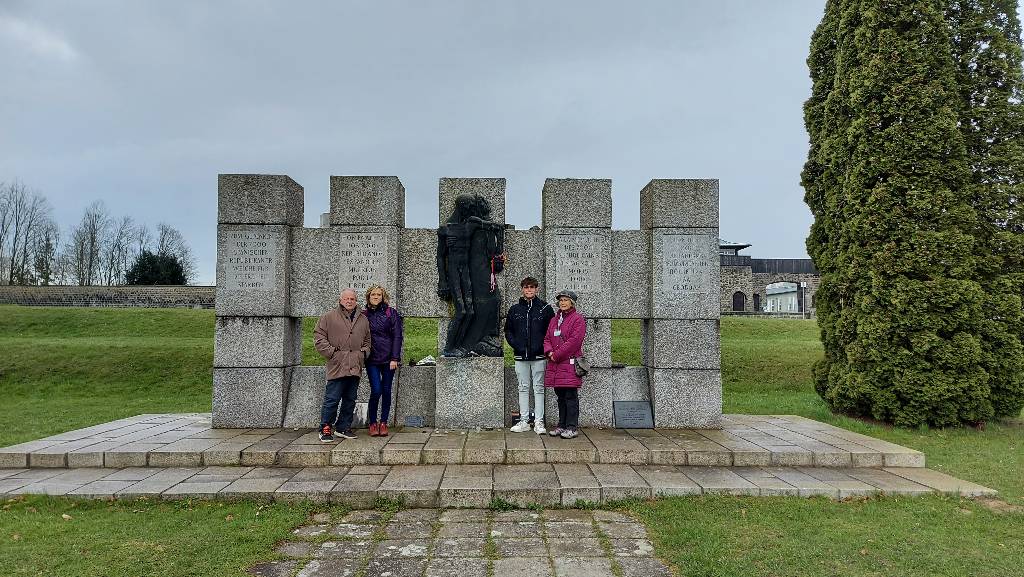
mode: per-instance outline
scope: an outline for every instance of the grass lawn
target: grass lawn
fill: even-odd
[[[830,414],[810,385],[810,366],[822,350],[812,321],[724,318],[721,325],[725,412],[799,414],[925,451],[929,466],[1000,490],[1000,502],[938,497],[873,499],[838,503],[821,499],[702,497],[622,504],[646,521],[660,556],[674,562],[684,575],[1017,575],[1024,564],[1024,513],[991,510],[1024,505],[1024,421],[990,423],[985,430],[901,430]],[[165,310],[57,309],[0,306],[0,447],[139,413],[209,411],[214,317],[211,311]],[[242,567],[271,556],[271,545],[307,516],[311,507],[238,503],[86,502],[40,497],[7,501],[0,510],[0,573],[18,575],[242,575]],[[623,321],[613,323],[613,361],[640,364],[639,322]],[[435,352],[436,320],[409,319],[406,357],[418,358]],[[311,346],[312,321],[306,323],[305,363],[319,362]]]

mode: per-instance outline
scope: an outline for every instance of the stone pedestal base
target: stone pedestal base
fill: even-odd
[[[479,357],[453,358],[439,357],[436,369],[435,424],[436,428],[449,428],[502,427],[504,414],[504,373],[502,357]]]
[[[721,373],[717,370],[652,369],[649,370],[650,394],[652,400],[656,428],[683,428],[716,429],[721,428],[722,402],[722,390]]]

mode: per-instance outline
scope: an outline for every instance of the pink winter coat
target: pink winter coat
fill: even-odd
[[[565,313],[559,310],[549,323],[544,342],[544,350],[545,356],[552,352],[545,369],[545,387],[581,387],[582,379],[576,375],[574,364],[569,360],[582,355],[582,345],[586,332],[586,319],[574,308]],[[561,326],[561,336],[555,336],[555,331],[558,327],[558,320],[565,314]]]

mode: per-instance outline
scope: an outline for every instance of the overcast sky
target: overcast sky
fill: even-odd
[[[163,220],[182,231],[198,256],[200,284],[213,284],[215,263],[216,179],[217,173],[288,173],[306,189],[306,226],[317,226],[319,213],[328,211],[330,174],[398,175],[407,190],[407,227],[437,226],[437,179],[442,176],[505,177],[508,182],[507,221],[522,229],[540,223],[540,191],[545,177],[612,178],[615,228],[639,228],[639,190],[652,178],[718,178],[721,182],[721,237],[754,245],[745,252],[758,257],[806,257],[804,241],[811,220],[798,179],[808,146],[800,107],[811,89],[805,63],[811,33],[823,13],[824,0],[607,2],[599,1],[294,2],[0,1],[0,181],[18,179],[48,197],[63,228],[75,223],[88,203],[101,198],[115,216],[128,215],[152,226]]]

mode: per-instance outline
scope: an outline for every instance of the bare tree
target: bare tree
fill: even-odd
[[[7,278],[7,284],[28,284],[34,282],[32,278],[32,260],[30,256],[30,243],[41,223],[50,219],[50,207],[45,197],[28,189],[25,185],[19,182],[14,182],[6,187],[5,193],[9,224],[9,229],[5,236],[9,250]]]
[[[181,233],[176,229],[165,223],[159,223],[157,229],[157,239],[156,254],[163,255],[168,255],[176,257],[181,265],[188,283],[194,281],[196,268],[195,261],[190,248]]]
[[[11,199],[12,195],[10,191],[12,186],[6,183],[0,182],[0,281],[8,277],[9,265],[6,248],[10,229],[11,221],[12,206]]]
[[[73,231],[71,235],[71,243],[72,275],[77,283],[83,286],[95,284],[101,280],[101,255],[107,235],[110,219],[109,213],[102,201],[95,201],[87,207],[79,224]]]
[[[125,274],[129,266],[129,259],[134,245],[133,240],[136,230],[132,217],[124,216],[110,228],[110,233],[103,247],[102,262],[102,282],[107,285],[123,284]]]

